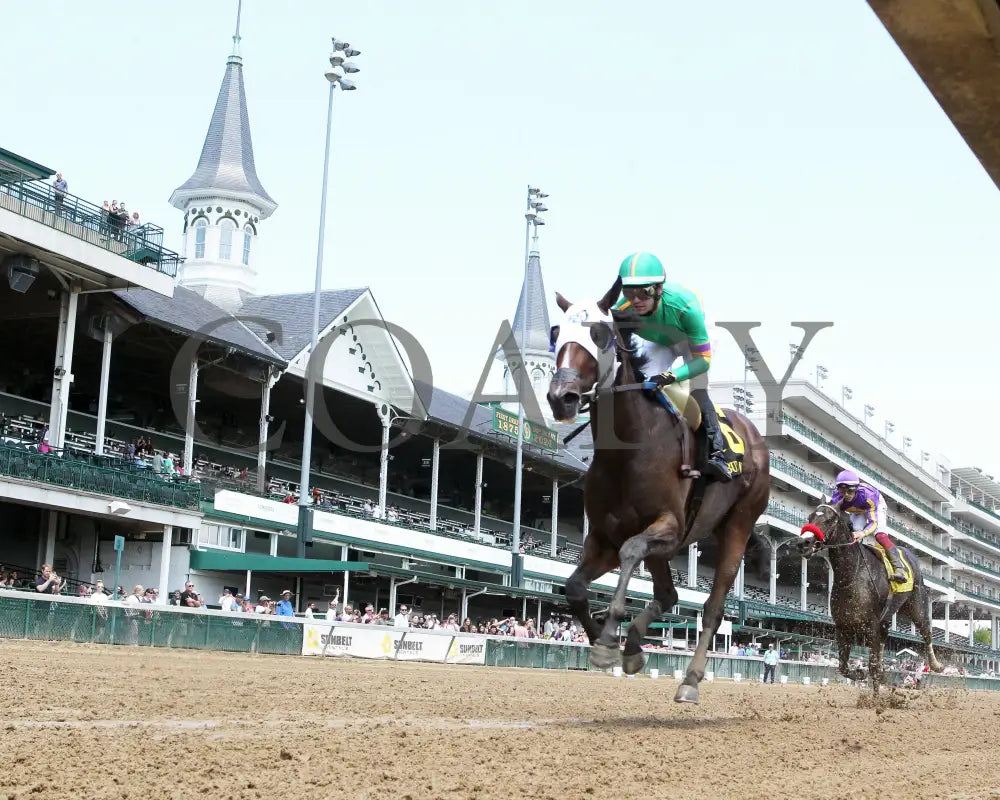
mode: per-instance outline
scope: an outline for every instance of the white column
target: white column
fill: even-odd
[[[382,432],[380,458],[379,497],[379,501],[378,505],[381,512],[383,521],[386,517],[386,505],[387,489],[389,454],[388,445],[390,430],[390,420],[388,414],[381,420],[383,428]]]
[[[770,542],[770,565],[769,588],[769,601],[771,605],[777,605],[777,547],[775,543]]]
[[[189,367],[189,378],[187,390],[187,402],[183,461],[184,476],[190,476],[192,471],[195,421],[197,398],[197,388],[199,367],[197,354],[193,354]]]
[[[944,609],[944,622],[945,642],[950,644],[950,602],[946,601],[943,603]]]
[[[261,384],[261,395],[257,463],[256,491],[262,494],[266,489],[266,469],[267,457],[266,444],[269,434],[269,425],[268,421],[270,404],[270,393],[274,383],[272,370],[268,369],[267,376]]]
[[[54,560],[54,554],[56,537],[59,521],[59,512],[51,509],[48,513],[45,544],[44,562],[51,565]]]
[[[1000,616],[995,615],[991,615],[991,647],[995,650],[1000,648]]]
[[[891,621],[891,630],[898,630],[898,626],[897,613],[893,613]]]
[[[808,599],[807,595],[808,585],[808,563],[807,559],[803,557],[801,560],[801,578],[800,601],[800,607],[802,611],[807,611],[808,607]]]
[[[110,325],[105,322],[105,328],[103,332],[103,340],[101,370],[97,416],[97,422],[94,452],[98,455],[104,454],[104,441],[105,437],[110,365],[113,336]],[[166,597],[165,591],[162,596]]]
[[[475,490],[474,513],[474,525],[473,530],[476,535],[480,533],[481,521],[482,490],[483,476],[483,453],[477,453],[476,460]]]
[[[969,613],[969,623],[968,642],[970,645],[974,644],[974,611],[970,606]]]
[[[697,578],[699,551],[696,542],[689,545],[688,550],[688,577],[687,582],[688,588],[694,589],[697,588]],[[664,609],[665,613],[668,610]]]
[[[388,609],[389,607],[390,617],[394,617],[397,613],[397,593],[396,580],[395,576],[390,578],[389,601]],[[463,597],[464,595],[464,589],[463,591]]]
[[[832,616],[832,591],[834,580],[834,573],[831,561],[827,561],[828,569],[828,587],[827,596],[828,604],[827,611],[828,615]],[[895,618],[893,621],[893,626],[895,629]]]
[[[70,388],[73,381],[72,367],[76,325],[80,287],[74,284],[69,291],[62,294],[53,381],[48,440],[51,447],[60,449],[64,446]]]
[[[557,552],[558,526],[558,510],[559,488],[558,481],[554,479],[552,483],[551,502],[551,521],[550,525],[551,529],[550,542],[550,556],[555,557]]]
[[[465,619],[468,615],[468,606],[467,589],[463,588],[462,591],[460,618],[459,623],[463,623]]]
[[[522,596],[522,607],[521,622],[524,622],[526,620],[527,608],[527,598]]]
[[[745,559],[741,558],[736,578],[736,597],[741,600],[744,599],[745,593],[744,589],[745,573]]]
[[[273,557],[277,556],[278,552],[279,533],[270,533],[269,550],[269,555]]]
[[[296,598],[295,605],[295,609],[297,613],[302,612],[302,580],[301,576],[297,576],[295,580],[295,594]]]
[[[349,584],[349,571],[345,568],[343,575],[343,589],[342,602],[344,606],[349,602],[348,598]],[[348,562],[348,545],[343,545],[341,549],[341,561]]]
[[[164,525],[160,553],[157,604],[164,605],[168,603],[171,588],[169,582],[169,573],[173,525]]]
[[[431,530],[436,530],[437,526],[437,511],[438,505],[439,483],[440,440],[435,438],[432,445],[431,472],[431,492],[430,505],[429,526]],[[392,609],[390,613],[396,613]]]
[[[251,584],[252,570],[246,570],[246,576],[244,596],[245,600],[250,601],[251,599],[250,594],[251,588]]]

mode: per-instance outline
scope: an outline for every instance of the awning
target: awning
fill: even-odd
[[[212,550],[193,550],[190,555],[190,568],[196,570],[213,570],[237,572],[246,571],[305,573],[370,572],[374,566],[368,562],[358,562],[322,559],[279,557],[262,554],[252,554]]]

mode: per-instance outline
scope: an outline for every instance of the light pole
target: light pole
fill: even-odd
[[[511,583],[515,586],[523,585],[523,568],[520,556],[520,527],[521,523],[522,489],[523,433],[525,420],[523,396],[522,392],[529,391],[531,385],[528,379],[525,352],[530,299],[528,288],[529,239],[533,228],[537,240],[537,226],[545,224],[540,215],[548,210],[542,201],[549,196],[536,187],[527,186],[525,218],[526,222],[523,278],[519,354],[519,379],[514,381],[518,392],[518,430],[516,450],[515,475],[514,516],[512,527],[511,554],[512,562]]]
[[[332,54],[329,59],[331,67],[324,74],[329,83],[329,94],[316,262],[311,342],[306,372],[306,395],[298,506],[298,524],[296,553],[298,558],[305,558],[305,543],[311,539],[312,517],[310,490],[310,465],[311,459],[314,397],[316,389],[315,382],[315,370],[319,366],[312,364],[312,356],[317,350],[322,283],[322,274],[332,120],[334,91],[339,84],[342,91],[351,91],[356,89],[355,83],[345,77],[345,73],[356,73],[360,70],[345,57],[360,55],[360,51],[351,49],[349,44],[332,38]]]
[[[908,452],[909,449],[912,444],[912,438],[908,436],[903,436],[902,441],[903,448],[904,452]]]
[[[888,443],[890,435],[894,432],[895,428],[894,423],[889,420],[885,420],[885,438]]]
[[[852,389],[846,385],[842,385],[842,407],[846,409],[846,404],[848,400],[852,399],[853,395]]]
[[[864,409],[864,424],[867,426],[869,418],[874,416],[875,410],[874,406],[869,404],[865,404]]]
[[[828,377],[828,371],[826,367],[822,365],[817,364],[816,369],[816,384],[818,389],[822,389],[822,381]]]

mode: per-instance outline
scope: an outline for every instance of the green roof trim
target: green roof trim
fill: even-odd
[[[190,556],[190,568],[196,570],[245,571],[319,573],[368,572],[374,567],[368,562],[358,562],[322,559],[296,558],[213,550],[192,550]]]
[[[0,182],[7,182],[21,180],[45,180],[53,176],[57,171],[0,147]]]

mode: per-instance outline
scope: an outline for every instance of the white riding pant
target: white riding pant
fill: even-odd
[[[635,339],[640,342],[641,348],[640,354],[647,360],[642,370],[649,376],[670,371],[675,363],[680,359],[685,363],[691,361],[693,357],[689,344],[686,340],[670,346],[643,340]],[[690,389],[709,389],[707,373],[703,373],[691,379],[690,384]]]
[[[884,498],[880,498],[876,511],[877,527],[875,533],[882,532],[887,532],[887,507]],[[856,532],[862,530],[867,523],[867,515],[858,513],[849,514],[852,530]]]

